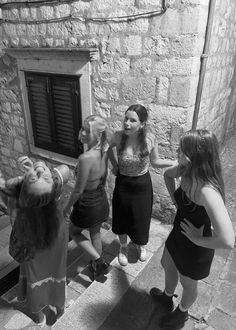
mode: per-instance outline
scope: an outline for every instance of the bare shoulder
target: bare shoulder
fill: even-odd
[[[205,206],[208,205],[216,205],[217,202],[217,205],[224,203],[222,197],[218,191],[213,186],[209,185],[204,185],[200,187],[199,192],[199,202],[200,204]]]
[[[78,160],[79,165],[89,164],[94,158],[94,157],[93,153],[92,153],[88,151],[89,152],[86,152],[80,155],[79,159]]]

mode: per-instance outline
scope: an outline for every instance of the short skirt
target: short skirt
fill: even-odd
[[[123,175],[119,173],[116,179],[115,188],[113,193],[112,208],[112,231],[117,235],[127,234],[134,243],[139,245],[143,245],[147,244],[149,237],[149,233],[153,201],[153,192],[151,178],[148,171],[146,174],[139,176],[132,177]]]
[[[70,218],[71,222],[76,226],[80,228],[90,228],[108,220],[109,214],[109,205],[107,197],[104,186],[101,184],[94,190],[89,190],[85,191],[79,199],[74,205]]]
[[[185,237],[182,233],[177,231],[174,228],[169,235],[166,241],[165,245],[174,262],[176,267],[181,275],[188,277],[194,280],[201,280],[209,276],[210,271],[212,262],[214,257],[214,251],[216,250],[198,246],[193,243]]]

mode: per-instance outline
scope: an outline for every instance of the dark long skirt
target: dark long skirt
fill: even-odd
[[[113,193],[112,208],[112,231],[118,235],[127,234],[134,243],[139,245],[143,245],[147,244],[149,237],[149,233],[153,201],[153,193],[152,184],[149,172],[140,176],[131,177],[118,174],[116,179],[115,188]]]
[[[70,218],[71,222],[76,226],[80,228],[90,228],[108,220],[109,212],[109,206],[104,186],[101,184],[94,190],[88,190],[84,192],[78,201],[74,204],[72,212]]]

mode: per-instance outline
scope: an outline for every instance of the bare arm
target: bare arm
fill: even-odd
[[[155,168],[163,168],[167,167],[172,166],[177,163],[176,162],[176,161],[171,160],[167,159],[161,159],[159,156],[158,150],[158,146],[156,142],[155,144],[151,151],[150,155],[150,159],[151,165]]]
[[[86,186],[89,175],[90,169],[90,163],[89,159],[87,155],[84,154],[79,157],[79,169],[77,178],[74,189],[73,190],[65,207],[63,212],[65,216],[69,213],[71,208],[73,205],[79,198],[83,192]]]
[[[174,193],[176,189],[175,178],[179,177],[179,166],[176,164],[169,168],[164,172],[164,180],[171,199],[174,205],[176,205],[176,202],[174,197]]]
[[[114,154],[114,148],[119,144],[120,138],[120,132],[115,132],[111,138],[109,142],[108,157],[109,160],[113,168],[112,171],[114,175],[116,175],[118,171],[118,161]]]
[[[235,236],[231,220],[230,219],[227,210],[221,197],[219,193],[214,189],[210,187],[203,187],[201,191],[200,202],[204,206],[213,226],[214,232],[212,237],[205,237],[202,235],[203,231],[203,227],[199,228],[195,227],[186,220],[180,224],[183,230],[182,233],[191,240],[194,244],[204,247],[214,249],[233,249],[235,241]]]

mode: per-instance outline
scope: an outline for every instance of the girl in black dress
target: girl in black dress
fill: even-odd
[[[177,213],[174,222],[173,228],[167,239],[161,262],[165,272],[165,289],[163,292],[157,288],[152,288],[150,292],[151,296],[165,307],[169,313],[161,318],[160,325],[163,329],[172,329],[176,327],[183,326],[188,317],[188,310],[197,298],[197,291],[198,281],[208,276],[213,258],[215,249],[232,249],[234,245],[234,232],[233,227],[224,203],[224,186],[221,171],[217,140],[214,134],[206,130],[192,130],[185,133],[181,139],[178,154],[178,165],[172,167],[166,170],[164,175],[167,188],[171,198],[177,209]],[[174,306],[172,298],[179,279],[183,289],[181,300],[179,306],[173,311]],[[181,177],[181,182],[179,188],[175,191],[175,178]]]

